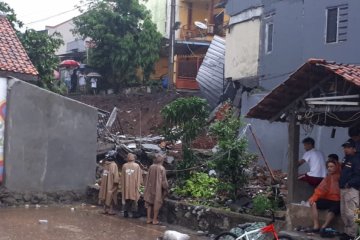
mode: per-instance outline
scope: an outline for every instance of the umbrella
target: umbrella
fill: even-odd
[[[65,60],[60,63],[60,67],[79,67],[80,65],[77,61],[73,60]]]
[[[88,77],[102,77],[99,73],[95,72],[91,72],[86,75]]]

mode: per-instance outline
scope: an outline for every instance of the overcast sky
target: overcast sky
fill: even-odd
[[[20,20],[25,24],[25,28],[32,28],[36,30],[44,30],[46,25],[51,26],[56,25],[70,19],[75,16],[79,15],[79,12],[75,9],[75,5],[79,5],[81,0],[2,0],[10,5],[15,11],[19,20]]]

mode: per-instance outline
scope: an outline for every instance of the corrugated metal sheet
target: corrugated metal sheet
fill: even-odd
[[[215,35],[208,50],[198,72],[196,79],[200,86],[200,90],[204,96],[207,100],[209,104],[213,108],[217,106],[221,95],[223,94],[224,88],[224,72],[225,50],[225,39]]]

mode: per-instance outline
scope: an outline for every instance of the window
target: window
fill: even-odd
[[[332,43],[343,42],[347,40],[347,36],[348,16],[348,4],[344,5],[328,8],[326,12],[326,43]]]
[[[265,34],[265,52],[267,53],[271,53],[273,49],[273,32],[274,32],[273,28],[273,23],[266,23]]]

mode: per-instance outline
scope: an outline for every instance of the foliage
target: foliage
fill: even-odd
[[[138,69],[142,70],[144,74],[144,80],[148,80],[150,75],[153,70],[154,64],[159,58],[161,35],[156,29],[156,25],[151,22],[151,17],[150,12],[146,10],[146,7],[137,0],[86,0],[88,8],[83,14],[74,19],[75,28],[73,32],[84,38],[90,37],[93,46],[89,53],[89,63],[97,67],[102,74],[116,89],[129,84],[132,80],[136,78],[136,73]]]
[[[164,119],[164,130],[166,139],[173,141],[181,139],[182,140],[183,160],[177,164],[177,169],[182,170],[194,167],[196,160],[195,156],[190,148],[191,142],[203,130],[206,125],[206,119],[208,115],[206,100],[197,97],[192,97],[188,98],[179,98],[168,104],[160,111]],[[187,179],[191,176],[189,171],[180,171],[177,176],[181,179]]]
[[[174,141],[181,139],[186,146],[190,146],[191,141],[203,130],[206,124],[206,119],[208,115],[207,106],[206,101],[198,97],[191,97],[189,98],[179,98],[170,103],[164,107],[161,111],[161,113],[165,121],[165,135],[167,139]]]
[[[212,166],[224,184],[224,190],[226,190],[233,200],[238,196],[238,190],[247,182],[247,178],[245,171],[253,160],[255,160],[255,155],[251,154],[247,152],[247,141],[243,138],[238,139],[238,132],[242,124],[241,120],[234,116],[231,107],[224,114],[222,120],[218,120],[210,126],[210,131],[218,140],[219,151],[217,152],[213,161]]]
[[[177,186],[175,189],[175,193],[176,193],[181,196],[188,196],[199,199],[208,199],[212,198],[216,195],[217,191],[217,188],[219,181],[218,179],[214,177],[210,177],[208,174],[200,172],[191,175],[191,177],[187,180],[186,180],[184,185],[182,186]]]
[[[60,47],[63,42],[59,33],[55,33],[49,36],[46,32],[36,31],[31,29],[27,29],[24,33],[20,34],[19,38],[28,54],[32,62],[38,71],[39,73],[39,86],[52,91],[60,93],[64,93],[65,88],[61,84],[59,80],[54,79],[53,71],[58,67],[59,63],[59,58],[55,54],[56,50]]]
[[[273,211],[278,209],[278,203],[277,201],[266,196],[266,195],[261,194],[256,196],[253,199],[253,212],[258,215],[263,215],[269,210]]]
[[[0,1],[0,11],[6,15],[9,21],[14,29],[20,28],[24,25],[23,24],[19,19],[18,20],[15,12],[6,2]]]
[[[18,37],[28,54],[30,59],[38,71],[39,73],[39,86],[58,93],[64,93],[66,88],[60,81],[56,81],[53,76],[53,71],[58,67],[59,61],[58,57],[55,54],[56,50],[60,47],[63,42],[59,33],[55,33],[50,36],[45,32],[37,31],[30,29],[26,30],[23,34],[16,28],[21,28],[23,24],[17,17],[15,12],[7,3],[0,1],[0,11],[6,14],[9,21],[17,32]]]

